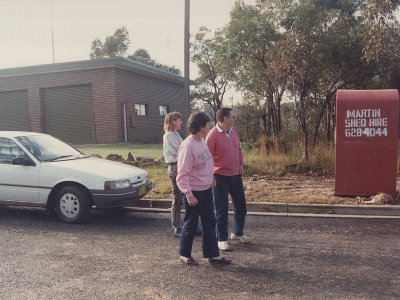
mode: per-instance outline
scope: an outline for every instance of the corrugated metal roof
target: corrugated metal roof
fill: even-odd
[[[4,69],[0,69],[0,78],[5,77],[9,77],[29,75],[59,72],[82,70],[112,67],[121,68],[129,71],[176,82],[180,84],[184,84],[184,78],[180,76],[164,71],[148,65],[143,64],[127,58],[120,57],[116,58],[99,59],[79,61],[49,64],[21,67]],[[192,80],[190,84],[194,84]]]

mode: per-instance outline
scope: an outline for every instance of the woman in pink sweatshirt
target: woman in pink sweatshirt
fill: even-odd
[[[180,260],[187,265],[198,265],[198,262],[191,256],[193,241],[198,224],[198,219],[200,215],[203,227],[203,240],[202,238],[203,257],[208,259],[210,264],[229,264],[232,262],[220,256],[217,242],[215,229],[216,223],[213,204],[213,197],[211,187],[213,183],[213,169],[214,165],[212,157],[204,140],[209,130],[208,124],[210,120],[208,116],[202,112],[195,112],[190,115],[188,122],[188,127],[190,134],[180,145],[178,153],[178,164],[177,184],[179,188],[186,196],[186,211],[181,235],[179,248]]]

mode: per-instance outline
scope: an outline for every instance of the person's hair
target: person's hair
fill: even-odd
[[[209,121],[210,123],[210,119],[205,112],[194,112],[190,114],[188,121],[188,129],[191,134],[195,134],[199,132],[201,129],[202,128],[206,126]]]
[[[182,119],[182,115],[178,112],[174,111],[176,112],[171,112],[166,114],[164,121],[164,131],[174,131],[173,122],[178,119]]]
[[[222,107],[217,110],[216,117],[217,121],[222,122],[224,122],[224,117],[230,117],[230,112],[234,109],[226,107]]]

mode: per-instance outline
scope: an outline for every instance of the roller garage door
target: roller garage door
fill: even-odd
[[[13,130],[30,131],[29,105],[28,102],[28,94],[26,90],[19,90],[21,91],[0,92],[0,130]]]
[[[93,132],[92,113],[91,85],[84,85],[80,86],[75,86],[51,88],[41,90],[41,94],[44,122],[44,131],[69,143],[76,144],[89,144],[94,142]]]

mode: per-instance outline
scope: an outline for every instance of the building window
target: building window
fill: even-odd
[[[145,104],[135,104],[136,115],[137,114],[139,116],[144,116],[148,114],[147,111],[147,105]]]
[[[160,116],[165,116],[168,112],[168,106],[166,105],[161,105],[159,106]]]

